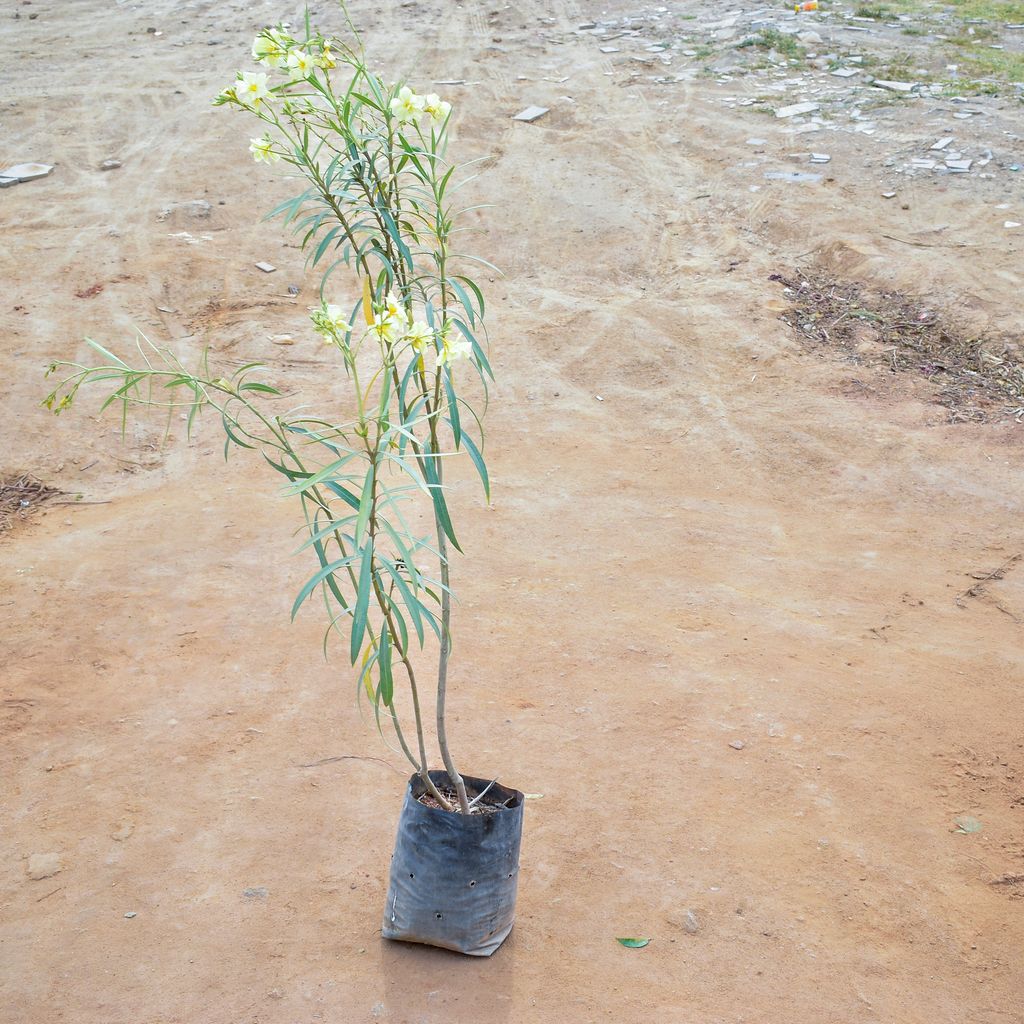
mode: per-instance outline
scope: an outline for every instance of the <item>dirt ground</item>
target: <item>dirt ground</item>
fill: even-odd
[[[268,378],[327,402],[337,367],[305,326],[316,283],[297,249],[260,216],[293,188],[282,172],[252,164],[245,119],[208,103],[242,65],[258,27],[299,13],[291,2],[9,0],[1,24],[0,159],[55,163],[52,176],[0,191],[4,478],[30,473],[67,496],[0,533],[0,605],[3,617],[0,882],[0,1016],[11,1024],[394,1022],[764,1022],[768,1024],[1013,1024],[1024,1020],[1024,730],[1021,713],[1024,563],[956,598],[1023,550],[1020,426],[1012,409],[954,425],[924,380],[810,350],[780,317],[789,301],[773,275],[812,265],[842,279],[904,290],[997,339],[1020,335],[1021,215],[1021,105],[1011,92],[955,100],[934,93],[866,99],[867,135],[850,118],[803,133],[770,108],[849,86],[824,67],[784,90],[787,71],[731,75],[674,49],[669,67],[656,42],[721,15],[695,3],[352,3],[372,54],[416,84],[464,78],[466,86],[434,87],[457,104],[456,153],[486,159],[477,195],[495,200],[473,247],[507,274],[488,284],[496,390],[488,420],[494,503],[485,507],[468,469],[452,486],[467,558],[458,564],[452,739],[464,770],[540,795],[527,803],[517,928],[488,961],[381,942],[379,924],[404,769],[357,714],[345,655],[321,659],[321,622],[312,605],[290,626],[287,613],[309,567],[294,551],[295,512],[264,465],[240,456],[225,466],[214,421],[192,440],[143,417],[121,443],[118,422],[86,403],[56,420],[39,407],[48,361],[85,355],[85,334],[125,351],[136,327],[191,358],[210,345],[213,364],[265,360]],[[992,160],[962,174],[908,167],[945,135]],[[623,35],[578,26],[636,16],[645,29]],[[56,853],[60,872],[31,879],[30,857]],[[820,182],[764,178],[773,169],[821,172]],[[533,125],[510,120],[532,102],[552,109]],[[878,24],[863,33],[863,53],[890,45]],[[837,20],[807,15],[827,50]],[[337,9],[318,3],[318,23],[340,31]],[[615,936],[650,936],[646,949],[623,949]],[[925,37],[907,35],[899,45],[934,54]]]

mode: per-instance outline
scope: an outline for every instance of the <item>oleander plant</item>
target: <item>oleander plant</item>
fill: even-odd
[[[311,329],[334,353],[348,385],[346,402],[314,416],[307,411],[277,412],[283,395],[258,364],[245,365],[227,376],[213,376],[208,352],[193,371],[177,356],[139,336],[128,361],[90,340],[101,361],[95,365],[59,361],[49,368],[63,378],[44,403],[56,413],[68,407],[84,385],[105,388],[104,408],[117,407],[124,423],[136,405],[185,412],[190,432],[200,412],[216,414],[223,428],[225,458],[235,448],[258,452],[302,510],[304,544],[314,570],[295,598],[291,616],[318,594],[327,611],[325,650],[332,635],[342,638],[360,699],[367,701],[380,730],[388,731],[438,808],[467,815],[483,809],[469,793],[450,751],[446,728],[446,690],[452,643],[451,551],[460,549],[445,488],[446,464],[455,458],[471,461],[489,498],[481,414],[493,375],[486,355],[485,302],[473,268],[491,265],[460,251],[460,219],[473,207],[458,209],[460,181],[446,154],[453,107],[434,93],[417,93],[408,82],[387,83],[368,68],[359,37],[349,21],[350,41],[326,37],[311,28],[308,17],[301,32],[281,25],[260,32],[251,53],[260,70],[244,71],[213,101],[259,123],[249,148],[255,161],[290,165],[302,189],[267,215],[280,218],[300,239],[309,266],[322,274],[318,304],[310,311]],[[410,525],[417,507],[427,510],[434,529],[422,537]],[[434,742],[445,772],[428,771]]]

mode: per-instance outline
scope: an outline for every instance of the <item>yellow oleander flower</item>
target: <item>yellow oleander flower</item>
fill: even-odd
[[[403,334],[404,318],[397,317],[385,311],[376,314],[370,329],[380,340],[392,344],[399,340]]]
[[[242,72],[234,87],[235,97],[243,104],[255,110],[265,99],[269,98],[271,94],[267,84],[267,73],[259,72],[254,73]]]
[[[345,339],[350,332],[350,328],[345,310],[339,305],[324,303],[320,308],[313,311],[311,317],[315,331],[323,336],[326,343],[332,343],[336,340]]]
[[[423,111],[428,115],[435,126],[439,126],[443,124],[447,118],[451,110],[451,103],[441,100],[437,94],[428,94],[424,99]]]
[[[267,29],[260,33],[253,42],[252,53],[253,59],[270,67],[279,68],[284,66],[287,52],[287,38],[282,32],[272,29]]]
[[[256,162],[264,162],[271,163],[279,161],[281,155],[272,150],[272,140],[266,135],[261,138],[255,138],[251,139],[249,150],[253,155]]]
[[[313,57],[303,50],[297,48],[289,51],[287,57],[287,65],[292,74],[299,77],[307,78],[311,76],[316,69],[317,65]]]
[[[390,107],[393,115],[398,119],[400,123],[404,123],[416,120],[423,113],[424,107],[423,97],[416,95],[409,86],[403,86],[396,97],[390,101]]]
[[[454,340],[446,334],[443,338],[442,349],[437,358],[437,367],[450,364],[460,359],[469,359],[472,354],[472,345],[466,340],[460,339]]]
[[[428,348],[433,349],[435,333],[427,324],[421,321],[415,321],[405,335],[404,340],[408,342],[414,351],[420,354],[424,353]]]

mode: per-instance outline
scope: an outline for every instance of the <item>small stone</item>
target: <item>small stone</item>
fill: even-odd
[[[941,151],[946,149],[953,141],[953,137],[943,137],[935,142],[932,146],[929,147],[930,151]]]
[[[619,48],[611,46],[603,46],[599,48],[601,53],[608,54],[617,53],[621,52]]]
[[[820,103],[809,101],[778,108],[775,112],[777,118],[786,118],[814,112],[820,108]]]
[[[737,750],[741,750],[745,748],[745,743],[740,740],[734,740],[729,743],[730,748]]]
[[[685,931],[690,934],[696,934],[699,930],[699,920],[692,910],[688,909],[684,911],[682,922],[682,926]]]
[[[261,261],[254,264],[255,267],[265,273],[272,273],[276,271],[276,267],[267,262]]]
[[[875,79],[872,84],[876,86],[893,92],[904,93],[911,93],[915,87],[914,83],[901,82]]]
[[[294,284],[289,284],[287,290],[288,295],[293,297],[298,295],[300,291],[300,287]]]
[[[883,198],[890,199],[896,197],[897,194],[894,190],[889,192],[885,192],[881,194]]]
[[[295,344],[293,336],[286,334],[271,336],[271,342],[276,345],[283,346],[291,346]]]
[[[260,886],[258,887],[249,887],[243,890],[243,897],[247,899],[258,900],[266,900],[268,896],[268,888]]]
[[[27,867],[29,878],[33,880],[41,880],[57,874],[63,869],[59,853],[30,854]]]
[[[1022,227],[1021,222],[1008,220],[1004,222],[1003,227],[1006,229],[1012,229]]]
[[[759,138],[748,138],[745,144],[757,147],[763,146],[767,144],[767,140]]]
[[[859,69],[851,68],[836,68],[830,74],[835,77],[846,78],[850,78],[855,76],[860,73]]]
[[[114,159],[106,159],[99,166],[100,171],[107,171],[120,168],[122,165],[121,161]]]
[[[125,919],[133,919],[137,916],[137,912],[127,912],[123,915]]]
[[[531,105],[512,117],[513,120],[528,123],[535,121],[549,112],[549,108],[544,108],[539,106]]]
[[[830,162],[831,156],[827,154],[817,153],[810,153],[810,163],[823,164]]]
[[[946,159],[945,164],[946,168],[952,173],[965,173],[969,172],[973,161],[969,159]]]

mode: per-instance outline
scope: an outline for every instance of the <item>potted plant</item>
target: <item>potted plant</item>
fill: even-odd
[[[54,363],[49,372],[69,371],[43,404],[59,413],[85,384],[106,385],[104,407],[120,406],[123,421],[134,404],[186,410],[189,430],[203,408],[217,413],[225,433],[225,458],[234,447],[258,451],[301,507],[315,570],[296,597],[291,617],[317,592],[323,596],[331,633],[343,636],[361,698],[369,701],[380,731],[389,728],[413,769],[400,818],[382,934],[485,956],[500,946],[513,924],[524,795],[490,781],[460,774],[449,747],[446,726],[447,673],[451,647],[450,551],[460,550],[444,488],[446,460],[462,457],[473,463],[489,495],[481,419],[469,396],[486,397],[491,371],[484,348],[484,296],[468,271],[475,259],[456,251],[455,168],[446,157],[451,105],[434,94],[420,95],[403,83],[388,85],[369,70],[354,28],[350,44],[314,32],[307,17],[303,32],[293,36],[283,24],[260,32],[252,50],[261,70],[242,73],[214,102],[242,111],[262,124],[249,149],[257,161],[288,163],[304,178],[302,192],[272,210],[299,235],[310,266],[323,268],[319,303],[311,312],[312,328],[335,352],[350,385],[348,406],[335,415],[271,412],[278,389],[257,377],[258,364],[245,365],[228,377],[213,377],[205,355],[196,371],[140,335],[133,364],[90,341],[102,364]],[[334,272],[343,266],[358,284],[352,304],[340,304]],[[435,530],[427,537],[415,535],[407,512],[418,503],[428,511]],[[436,646],[437,673],[434,687],[424,686],[422,662],[428,646]],[[432,720],[443,769],[430,770],[428,716]]]

